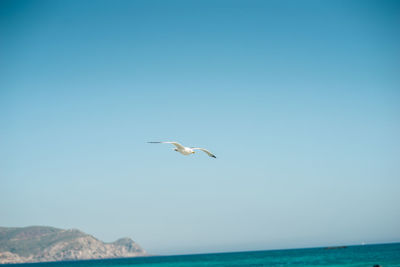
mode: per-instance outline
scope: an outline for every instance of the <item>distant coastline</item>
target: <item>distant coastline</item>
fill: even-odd
[[[130,238],[123,238],[111,243],[105,243],[90,235],[76,229],[70,229],[66,230],[52,227],[42,226],[31,226],[19,228],[15,227],[0,227],[0,264],[11,263],[24,263],[47,262],[98,259],[134,257],[143,256],[148,256],[147,252]]]

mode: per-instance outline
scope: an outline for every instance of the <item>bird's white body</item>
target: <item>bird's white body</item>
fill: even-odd
[[[188,155],[196,153],[194,151],[194,150],[188,147],[184,147],[182,148],[175,148],[174,150],[184,155]]]
[[[169,142],[147,142],[150,143],[164,143],[173,144],[176,148],[173,150],[182,154],[183,155],[190,155],[195,153],[195,150],[200,150],[204,152],[209,156],[215,158],[217,157],[214,155],[209,151],[203,148],[189,147],[182,146],[182,145],[177,142],[171,142],[167,141]]]

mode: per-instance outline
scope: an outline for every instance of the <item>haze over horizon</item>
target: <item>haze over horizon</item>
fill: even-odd
[[[151,254],[174,254],[309,247],[348,244],[400,242],[400,222],[400,87],[400,5],[398,1],[142,1],[50,1],[2,0],[0,8],[0,226],[17,227],[33,225],[46,225],[61,228],[77,228],[108,243],[124,236],[132,238]],[[200,152],[190,156],[183,156],[173,151],[173,146],[147,144],[148,141],[176,141],[188,146],[204,147],[216,154],[216,160]]]

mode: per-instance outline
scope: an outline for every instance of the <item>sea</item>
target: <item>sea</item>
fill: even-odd
[[[314,248],[300,249],[280,250],[258,251],[223,253],[203,254],[168,256],[157,256],[116,259],[75,261],[45,263],[15,264],[11,266],[22,266],[37,267],[41,266],[50,267],[64,267],[68,266],[75,267],[103,267],[146,266],[158,266],[162,267],[173,266],[183,267],[190,266],[253,266],[314,266],[323,266],[370,267],[376,266],[387,267],[400,267],[400,243],[393,243],[391,244],[365,245],[355,246],[324,248]]]

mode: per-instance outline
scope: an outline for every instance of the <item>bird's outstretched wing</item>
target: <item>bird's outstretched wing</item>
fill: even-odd
[[[208,156],[215,158],[217,157],[209,151],[203,148],[192,148],[190,149],[196,150],[200,150],[206,153],[207,155],[208,153]]]
[[[184,149],[184,146],[183,146],[177,142],[174,142],[167,141],[163,142],[147,142],[150,143],[164,143],[171,144],[175,145],[178,149]]]

